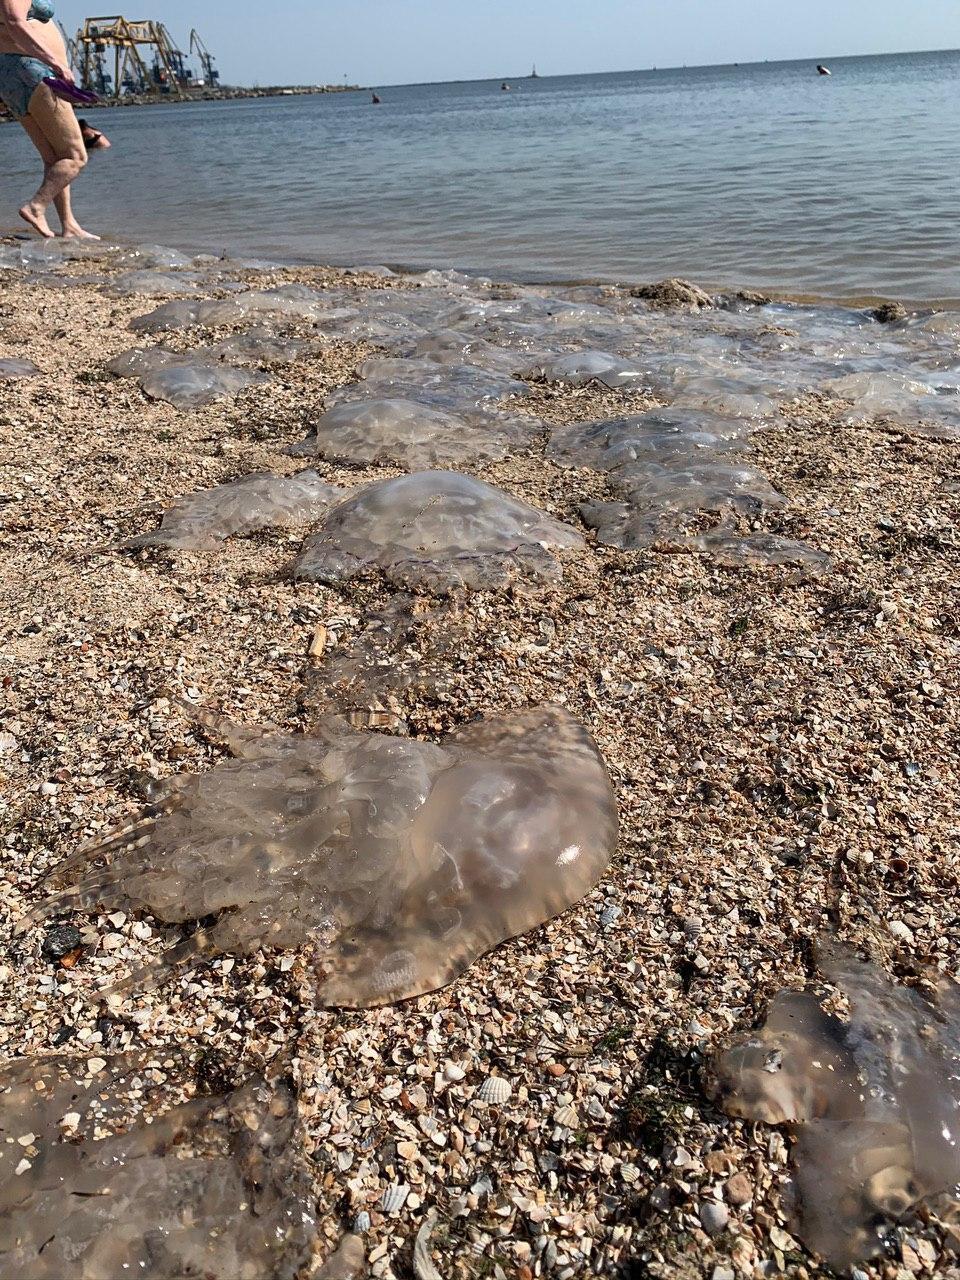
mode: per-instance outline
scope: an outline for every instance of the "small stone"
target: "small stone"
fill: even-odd
[[[51,927],[46,933],[41,947],[42,953],[47,959],[59,960],[77,950],[82,944],[81,934],[77,928],[71,925],[58,924]]]
[[[736,1173],[725,1184],[724,1191],[727,1201],[734,1206],[739,1207],[750,1202],[753,1197],[753,1191],[749,1179],[742,1173]]]
[[[712,1236],[719,1234],[727,1225],[729,1218],[729,1213],[725,1206],[716,1201],[708,1200],[700,1204],[699,1215],[700,1221],[705,1231]]]
[[[773,1226],[770,1230],[770,1239],[775,1248],[784,1252],[789,1252],[798,1248],[797,1243],[791,1235],[778,1226]]]
[[[922,1264],[918,1254],[905,1240],[901,1245],[901,1258],[903,1265],[908,1271],[917,1272],[922,1269]]]
[[[885,301],[876,307],[871,314],[878,324],[892,324],[902,322],[908,318],[908,313],[901,303],[894,301]]]

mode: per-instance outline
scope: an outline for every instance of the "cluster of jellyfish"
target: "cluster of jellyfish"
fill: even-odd
[[[800,394],[833,396],[849,416],[882,416],[931,437],[960,441],[958,324],[948,316],[773,304],[754,296],[711,297],[681,281],[646,289],[503,287],[448,271],[389,280],[384,288],[249,287],[235,277],[258,269],[165,250],[43,245],[0,249],[0,265],[57,283],[91,279],[109,293],[170,299],[130,325],[143,344],[108,362],[108,371],[185,411],[269,382],[274,369],[310,358],[325,340],[365,341],[380,347],[288,452],[304,464],[399,468],[406,474],[352,487],[331,485],[315,470],[250,476],[175,500],[158,523],[124,545],[211,552],[226,538],[269,528],[303,529],[307,535],[289,571],[298,579],[342,586],[373,573],[395,597],[333,665],[331,710],[309,734],[283,734],[206,718],[231,754],[204,774],[175,776],[140,819],[77,851],[56,870],[61,885],[20,922],[23,933],[55,913],[100,910],[144,913],[168,926],[197,925],[148,971],[127,975],[117,990],[126,994],[196,957],[308,948],[320,1005],[362,1009],[424,995],[455,980],[488,951],[565,911],[598,884],[617,850],[617,802],[596,742],[565,708],[547,704],[467,725],[435,743],[369,729],[339,712],[409,681],[438,677],[427,660],[415,674],[397,660],[398,637],[418,625],[409,600],[550,584],[590,545],[583,531],[469,473],[524,450],[557,467],[595,472],[607,491],[577,513],[598,542],[617,549],[686,547],[728,566],[782,564],[819,574],[831,566],[823,551],[765,530],[762,518],[787,502],[750,461],[750,440]],[[285,1081],[258,1077],[235,1090],[181,1104],[152,1126],[124,1119],[121,1084],[143,1064],[50,1059],[9,1068],[0,1079],[0,1129],[30,1128],[29,1147],[0,1146],[0,1270],[13,1277],[53,1276],[80,1257],[90,1277],[130,1268],[147,1277],[178,1275],[200,1264],[211,1277],[295,1277],[309,1254],[314,1234],[293,1094]],[[715,1059],[709,1089],[731,1116],[789,1126],[795,1133],[798,1232],[835,1266],[878,1253],[889,1224],[958,1183],[957,994],[944,986],[936,1009],[840,949],[825,949],[820,972],[849,999],[846,1021],[824,1013],[816,994],[787,993],[774,1000],[765,1028]],[[652,408],[550,429],[525,405],[541,387],[643,395]],[[62,274],[66,262],[108,257],[116,271],[92,278]],[[20,361],[3,361],[0,378],[43,376]],[[189,350],[166,348],[164,336],[184,331],[198,340]],[[168,1154],[174,1130],[190,1147],[176,1161]],[[213,345],[201,339],[213,326],[236,331]]]

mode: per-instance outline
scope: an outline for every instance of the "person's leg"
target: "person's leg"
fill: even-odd
[[[68,105],[55,97],[47,86],[39,85],[30,99],[28,115],[23,119],[24,126],[40,150],[36,140],[35,129],[47,145],[52,162],[45,161],[44,179],[34,197],[20,209],[20,216],[45,237],[53,236],[46,219],[46,208],[63,193],[84,168],[87,158],[76,116]],[[70,208],[68,195],[65,205],[71,228],[75,225]]]
[[[62,226],[63,238],[76,238],[95,239],[99,238],[84,230],[75,218],[72,211],[70,186],[66,186],[53,200]],[[58,158],[37,123],[29,116],[22,118],[21,123],[33,142],[43,161],[45,177]]]

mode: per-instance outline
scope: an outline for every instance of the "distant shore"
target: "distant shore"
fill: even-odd
[[[182,96],[158,93],[125,95],[119,99],[105,98],[83,110],[136,106],[175,105],[201,101],[218,101],[360,92],[364,91],[364,87],[357,85],[315,85],[311,86],[289,86],[202,88],[185,92]],[[12,119],[0,105],[0,123],[13,123]]]

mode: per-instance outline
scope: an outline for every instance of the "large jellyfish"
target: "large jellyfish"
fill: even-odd
[[[160,527],[128,540],[121,545],[131,549],[156,546],[188,550],[210,550],[230,536],[247,534],[269,528],[292,528],[318,521],[336,501],[342,500],[346,491],[323,481],[314,471],[305,471],[291,477],[281,477],[268,473],[257,473],[208,490],[202,490],[177,499],[163,516]]]
[[[210,1280],[294,1280],[309,1261],[316,1232],[309,1169],[297,1138],[296,1095],[287,1082],[255,1079],[229,1095],[197,1098],[175,1107],[151,1123],[130,1117],[133,1099],[156,1087],[156,1070],[142,1053],[109,1060],[94,1057],[26,1059],[0,1069],[0,1274],[7,1280],[114,1280],[127,1275],[150,1280],[180,1280],[189,1275]]]
[[[843,1018],[825,1012],[815,994],[788,990],[775,997],[763,1027],[719,1055],[708,1086],[729,1115],[791,1128],[797,1139],[793,1152],[799,1213],[798,1232],[805,1243],[838,1269],[882,1252],[883,1232],[922,1201],[953,1193],[960,1180],[960,986],[942,982],[936,1006],[911,989],[893,984],[881,970],[860,961],[847,949],[836,944],[824,947],[820,960],[821,973],[846,996],[850,1012]]]
[[[427,471],[367,486],[332,510],[321,532],[308,540],[293,567],[294,576],[328,582],[347,581],[368,568],[379,568],[396,586],[424,588],[442,595],[462,586],[478,589],[500,589],[516,579],[539,581],[559,578],[561,570],[555,551],[580,549],[586,544],[579,533],[535,508],[475,478],[449,471]]]
[[[104,858],[108,864],[51,898],[22,923],[63,909],[122,906],[173,924],[212,917],[214,922],[167,955],[171,961],[200,952],[246,954],[261,948],[298,948],[311,941],[317,948],[319,998],[329,1006],[365,1007],[419,995],[449,983],[487,950],[559,914],[584,895],[601,877],[614,852],[617,831],[616,804],[602,759],[588,733],[562,707],[546,705],[500,719],[480,720],[436,744],[350,730],[341,722],[326,722],[314,737],[256,733],[225,727],[237,756],[202,775],[179,777],[153,814],[75,856],[61,871],[71,872],[89,860]]]

